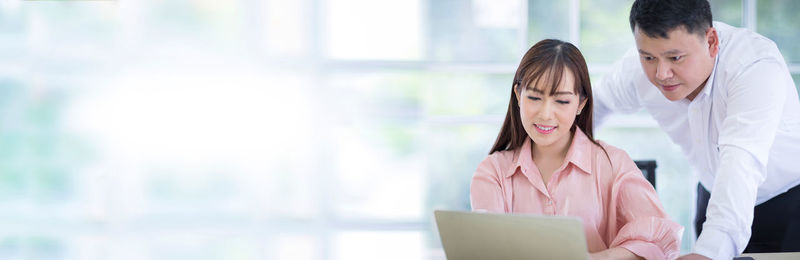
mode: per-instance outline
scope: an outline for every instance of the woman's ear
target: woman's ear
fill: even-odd
[[[581,97],[580,99],[580,103],[577,111],[577,115],[580,115],[587,102],[588,98],[586,97]]]

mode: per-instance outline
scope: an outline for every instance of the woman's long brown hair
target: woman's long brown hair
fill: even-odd
[[[574,134],[575,127],[580,128],[592,142],[602,148],[593,137],[593,102],[591,86],[587,66],[583,56],[577,48],[570,43],[552,39],[546,39],[537,43],[529,49],[523,57],[515,74],[512,86],[509,104],[506,116],[500,132],[489,154],[499,151],[514,150],[522,146],[528,135],[523,126],[520,115],[518,100],[514,90],[521,94],[524,86],[528,86],[532,83],[542,80],[551,84],[550,95],[555,93],[561,81],[564,70],[569,70],[575,78],[575,93],[579,94],[581,100],[586,99],[586,103],[582,111],[577,117],[570,131]]]

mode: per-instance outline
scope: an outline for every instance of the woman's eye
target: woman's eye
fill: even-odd
[[[568,104],[571,102],[569,101],[559,100],[555,101],[560,104]]]
[[[536,101],[541,100],[541,98],[532,96],[528,96],[529,99],[532,100]]]

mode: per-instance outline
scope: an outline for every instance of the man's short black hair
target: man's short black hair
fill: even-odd
[[[629,20],[632,31],[638,26],[640,30],[649,37],[654,38],[659,37],[664,38],[668,38],[667,33],[683,25],[689,34],[697,33],[704,35],[706,29],[712,26],[712,16],[708,0],[637,0],[632,4]]]

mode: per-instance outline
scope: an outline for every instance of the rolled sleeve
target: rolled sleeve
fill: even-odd
[[[647,217],[649,218],[638,219],[628,223],[621,229],[611,247],[622,247],[627,249],[637,255],[649,259],[673,259],[677,258],[679,254],[680,238],[683,228],[678,224],[667,219],[658,217]]]

